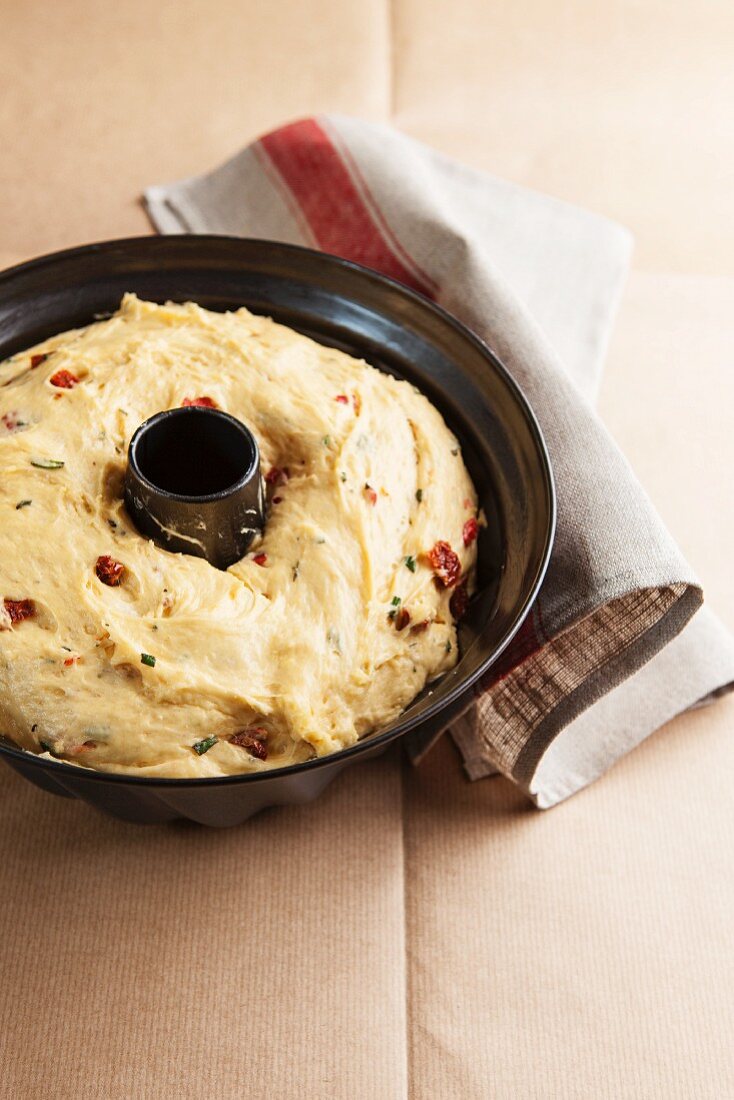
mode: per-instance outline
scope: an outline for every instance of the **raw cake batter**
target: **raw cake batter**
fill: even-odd
[[[430,680],[449,670],[458,659],[454,620],[464,609],[476,555],[477,503],[458,445],[433,405],[410,385],[244,309],[221,315],[190,304],[157,306],[126,295],[117,314],[81,330],[61,334],[0,364],[0,730],[21,747],[83,766],[116,772],[173,777],[213,776],[277,767],[340,750],[396,717]],[[212,404],[243,420],[258,440],[269,505],[265,533],[242,560],[222,572],[197,557],[167,552],[139,534],[125,512],[121,496],[127,447],[136,426],[156,412],[188,403]]]

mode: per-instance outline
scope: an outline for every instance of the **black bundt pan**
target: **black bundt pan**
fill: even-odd
[[[489,524],[479,539],[478,594],[460,628],[461,659],[455,668],[412,703],[394,723],[352,747],[334,755],[274,771],[209,779],[157,779],[96,772],[37,757],[0,739],[0,757],[37,786],[61,796],[80,798],[115,817],[141,823],[164,822],[182,818],[213,826],[236,825],[266,806],[311,801],[346,765],[377,755],[395,740],[418,728],[428,733],[442,731],[471,704],[478,683],[517,631],[536,596],[549,560],[555,524],[555,495],[547,451],[535,418],[518,387],[490,349],[448,313],[395,282],[360,266],[303,248],[259,240],[179,235],[119,240],[90,245],[43,257],[0,273],[0,360],[61,331],[91,323],[97,315],[116,309],[126,290],[155,302],[192,300],[214,311],[242,307],[270,316],[326,345],[338,347],[390,373],[410,380],[438,407],[459,439]]]

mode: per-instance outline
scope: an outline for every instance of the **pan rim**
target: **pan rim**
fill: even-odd
[[[177,234],[160,236],[152,235],[114,238],[55,251],[20,263],[0,272],[0,295],[7,283],[23,275],[81,256],[110,251],[120,247],[150,249],[178,246],[195,248],[208,244],[227,242],[238,247],[254,246],[271,248],[285,255],[308,255],[320,262],[356,273],[359,277],[397,293],[409,302],[436,315],[457,334],[475,347],[502,378],[527,424],[538,456],[548,517],[543,546],[535,576],[502,639],[474,671],[460,679],[447,693],[420,712],[401,722],[399,716],[387,730],[367,736],[353,745],[324,756],[278,768],[220,776],[182,778],[127,774],[86,768],[69,762],[45,759],[30,751],[0,741],[0,754],[59,776],[144,788],[187,789],[227,786],[286,778],[351,760],[366,752],[384,747],[434,718],[468,692],[496,661],[514,638],[531,609],[548,569],[556,530],[557,500],[551,461],[542,431],[529,401],[500,358],[485,341],[448,311],[431,299],[394,279],[361,264],[310,248],[268,239],[240,237],[223,234]]]

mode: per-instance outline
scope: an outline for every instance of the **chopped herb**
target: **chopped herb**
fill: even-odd
[[[72,652],[71,648],[67,646],[63,645],[60,647],[67,652]]]
[[[459,448],[457,447],[451,449],[451,454],[454,456],[458,456],[459,452]]]
[[[447,653],[450,653],[452,649],[452,645],[450,640],[446,642],[445,648]]]
[[[65,464],[63,460],[49,459],[31,459],[30,464],[34,467],[42,469],[58,469],[63,468]]]
[[[51,746],[51,745],[44,741],[39,741],[39,747],[45,752],[55,755]]]
[[[401,602],[401,597],[397,596],[394,596],[391,601],[391,605],[396,607],[400,605],[402,601]]]
[[[217,743],[217,736],[211,736],[195,743],[192,747],[195,752],[199,755],[203,755]]]
[[[322,536],[323,537],[319,537],[314,540],[317,545],[322,545],[326,543],[326,538]]]
[[[36,732],[38,725],[39,724],[35,723],[31,726],[31,733]]]
[[[113,529],[116,529],[118,525],[116,521],[108,517],[107,521],[108,525]]]
[[[416,573],[416,560],[414,556],[408,555],[404,560],[405,565],[412,573]]]
[[[423,490],[419,488],[416,492],[415,496],[418,503],[422,502],[423,498]]]
[[[347,476],[345,472],[341,472],[340,475],[340,479],[343,483],[347,481]]]
[[[18,502],[15,507],[17,511],[32,504],[32,499],[25,499]]]
[[[152,655],[145,653],[141,653],[141,663],[149,667],[154,667],[156,664],[156,657]]]
[[[158,625],[154,623],[154,624],[151,625],[151,629],[154,631],[158,631]]]
[[[298,578],[300,570],[300,561],[297,561],[293,567],[292,574],[292,578],[295,582]]]
[[[322,442],[325,447],[330,447],[331,441],[331,439],[329,435],[327,435],[323,437]]]

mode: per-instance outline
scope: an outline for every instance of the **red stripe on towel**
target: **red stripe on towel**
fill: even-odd
[[[347,167],[368,210],[378,226],[380,231],[397,257],[403,261],[417,280],[429,288],[428,296],[435,298],[439,290],[439,286],[405,249],[387,222],[357,162],[347,144],[333,127],[329,127],[330,139]]]
[[[259,144],[296,200],[321,250],[375,269],[430,297],[432,289],[402,262],[386,239],[359,192],[342,158],[325,131],[315,119],[309,118],[285,126],[261,138]]]

